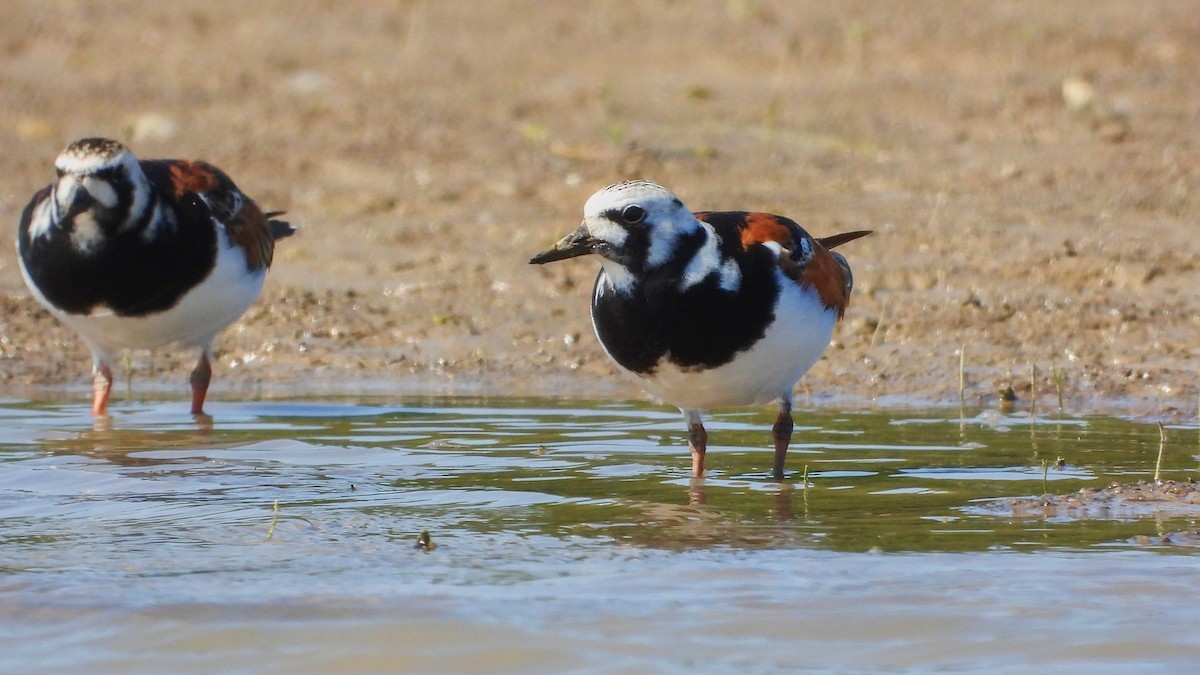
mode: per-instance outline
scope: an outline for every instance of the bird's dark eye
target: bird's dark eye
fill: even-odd
[[[624,208],[621,213],[621,216],[624,222],[628,224],[636,224],[642,222],[646,216],[646,212],[644,208],[636,205],[629,205]]]

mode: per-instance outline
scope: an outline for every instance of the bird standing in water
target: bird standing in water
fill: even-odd
[[[600,255],[602,266],[593,288],[591,312],[594,329],[605,351],[622,370],[633,375],[650,394],[680,408],[688,426],[693,476],[702,477],[708,441],[701,414],[709,408],[733,405],[756,405],[779,399],[779,412],[773,428],[774,451],[773,478],[783,480],[786,455],[793,429],[792,389],[828,346],[835,322],[844,315],[852,287],[852,275],[846,258],[830,249],[871,233],[858,231],[815,239],[791,219],[771,214],[736,211],[692,213],[670,190],[649,181],[628,181],[605,187],[585,203],[583,224],[548,250],[533,257],[530,263],[543,264],[589,254]]]
[[[273,256],[274,242],[295,232],[291,226],[266,214],[219,169],[204,162],[172,159],[139,161],[123,144],[104,138],[86,138],[70,144],[55,160],[56,180],[35,194],[22,213],[16,246],[23,278],[37,300],[84,339],[93,356],[93,414],[107,416],[116,352],[122,349],[147,349],[174,344],[200,349],[200,357],[190,376],[193,415],[202,415],[210,378],[214,336],[239,318],[258,297]]]

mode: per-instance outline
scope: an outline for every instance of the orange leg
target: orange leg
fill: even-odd
[[[781,400],[779,413],[772,429],[775,455],[774,454],[773,478],[781,482],[784,478],[784,468],[787,453],[794,427],[793,419],[791,413],[792,406],[790,396],[786,396]]]
[[[204,415],[203,408],[208,388],[211,381],[212,371],[208,352],[204,350],[196,366],[190,374],[190,382],[192,393],[192,401],[191,414],[196,415]]]
[[[689,447],[692,459],[692,477],[701,478],[704,474],[704,465],[707,446],[707,433],[702,423],[700,411],[685,411],[685,416],[688,423],[689,437]]]
[[[113,375],[110,365],[102,360],[94,364],[93,379],[93,388],[94,392],[92,413],[96,417],[108,417],[107,405],[110,397],[113,381]]]

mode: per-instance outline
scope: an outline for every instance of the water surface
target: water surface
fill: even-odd
[[[379,670],[606,671],[647,672],[818,669],[1063,669],[1196,664],[1200,610],[1189,600],[1200,580],[1194,549],[1162,543],[1163,533],[1197,529],[1193,518],[1172,515],[1135,519],[1015,518],[992,506],[1003,497],[1062,492],[1151,477],[1160,443],[1154,425],[1098,417],[963,415],[956,411],[801,411],[784,484],[770,481],[769,411],[727,412],[710,417],[709,477],[692,481],[679,414],[646,404],[544,400],[358,400],[211,404],[212,424],[197,424],[177,402],[121,404],[110,426],[94,427],[85,405],[0,401],[0,670],[254,671]],[[1172,428],[1162,474],[1182,481],[1196,475],[1197,429]],[[421,530],[431,533],[433,550],[416,546]]]

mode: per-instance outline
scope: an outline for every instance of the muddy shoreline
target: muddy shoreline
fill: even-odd
[[[268,210],[284,209],[302,231],[281,245],[262,301],[219,339],[213,396],[390,393],[640,398],[640,391],[610,367],[591,333],[586,304],[596,264],[584,260],[536,269],[524,261],[576,225],[584,199],[607,183],[639,176],[668,185],[693,209],[744,208],[788,214],[817,235],[868,228],[877,234],[844,247],[857,287],[834,343],[797,390],[799,402],[850,407],[958,405],[961,349],[967,406],[991,407],[1010,383],[1022,404],[1055,409],[1061,384],[1065,408],[1080,413],[1115,413],[1184,420],[1196,419],[1200,259],[1200,154],[1195,103],[1200,97],[1200,14],[1190,2],[1141,7],[1123,2],[912,4],[902,14],[877,3],[712,2],[562,5],[367,2],[337,13],[279,2],[237,4],[220,0],[181,14],[147,1],[66,11],[36,2],[10,2],[0,34],[0,177],[0,218],[13,229],[28,196],[51,179],[53,156],[73,138],[95,134],[119,137],[143,157],[185,156],[216,162]],[[23,287],[11,247],[0,247],[0,384],[5,396],[46,397],[87,388],[89,360],[82,343],[38,308]],[[182,396],[191,353],[134,354],[135,384]],[[659,40],[642,40],[629,26],[653,25]],[[1089,102],[1068,86],[1078,80],[1092,89]]]

